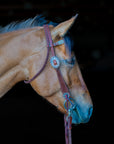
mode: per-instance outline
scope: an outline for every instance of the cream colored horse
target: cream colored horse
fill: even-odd
[[[46,56],[47,53],[46,40],[43,26],[37,26],[37,27],[21,29],[10,32],[5,32],[7,33],[0,34],[0,97],[4,96],[4,94],[8,92],[14,85],[20,81],[31,79],[41,68],[44,63]],[[91,98],[87,88],[82,77],[77,61],[76,61],[74,65],[72,67],[68,65],[64,65],[60,67],[60,69],[64,79],[68,86],[72,97],[75,101],[76,105],[76,109],[74,110],[72,114],[73,120],[72,122],[76,124],[88,122],[91,116],[92,112],[92,108],[93,106]],[[36,92],[40,95],[46,99],[51,103],[57,107],[62,113],[66,113],[66,111],[64,107],[64,102],[65,100],[62,94],[56,73],[56,71],[51,67],[49,60],[47,64],[43,71],[35,80],[31,82],[31,85]],[[62,23],[61,23],[55,27],[51,25],[48,27],[50,28],[53,41],[55,42],[63,38],[66,33],[74,22],[75,21],[75,17],[72,18]],[[58,46],[55,47],[55,51],[57,56],[61,59],[69,59],[69,55],[66,51],[65,46],[63,43],[62,45]],[[74,55],[73,51],[71,55]]]

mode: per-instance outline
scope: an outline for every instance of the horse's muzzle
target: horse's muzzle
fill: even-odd
[[[83,108],[82,110],[79,106],[75,106],[77,107],[72,111],[72,123],[75,124],[85,123],[89,122],[91,116],[93,111],[93,106],[89,106],[83,110]]]

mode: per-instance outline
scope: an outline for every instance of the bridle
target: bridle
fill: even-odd
[[[54,46],[60,45],[64,43],[64,40],[61,40],[55,43],[53,43],[50,31],[48,25],[44,25],[44,29],[47,43],[47,55],[44,63],[41,69],[40,70],[34,77],[27,81],[23,81],[26,83],[29,83],[33,81],[44,69],[47,63],[49,57],[49,53],[51,50],[51,54],[50,63],[51,65],[56,71],[60,86],[61,90],[63,94],[64,99],[65,98],[64,106],[65,110],[66,108],[67,114],[66,113],[64,117],[65,125],[65,136],[66,144],[72,144],[71,133],[72,117],[72,112],[75,108],[76,106],[74,100],[71,98],[70,93],[70,92],[66,83],[63,78],[63,77],[59,68],[60,66],[60,61],[58,57],[56,57],[55,50],[54,51]]]

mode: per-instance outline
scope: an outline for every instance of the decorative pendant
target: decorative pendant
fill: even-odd
[[[60,64],[60,63],[59,59],[55,56],[53,56],[52,58],[51,56],[50,62],[52,67],[56,69],[59,68]]]

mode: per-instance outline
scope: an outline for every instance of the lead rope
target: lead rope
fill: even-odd
[[[72,137],[71,133],[72,125],[72,118],[69,111],[68,110],[68,99],[67,101],[67,109],[68,117],[65,113],[64,117],[65,131],[65,138],[66,144],[72,144]],[[68,120],[67,121],[67,119],[68,119]]]
[[[72,118],[70,117],[68,117],[68,121],[66,121],[67,116],[65,115],[64,116],[65,131],[65,138],[66,144],[72,144],[72,139],[70,138],[72,138],[71,134],[71,130],[72,126],[71,128],[71,122]]]
[[[66,102],[67,108],[66,106],[67,114],[64,115],[65,130],[65,138],[66,144],[72,144],[71,134],[71,130],[72,126],[71,128],[72,123],[72,119],[71,114],[69,110],[69,106],[68,104],[70,99],[70,93],[66,84],[63,78],[59,69],[54,69],[56,70],[60,85],[62,93],[63,93],[63,96],[66,92],[67,94],[68,92],[69,96],[67,95],[65,95]],[[47,43],[47,47],[51,46],[49,47],[51,47],[51,51],[52,57],[55,57],[56,56],[55,53],[53,46],[54,46],[53,43],[51,36],[51,35],[48,25],[44,25],[44,29],[46,37]]]

